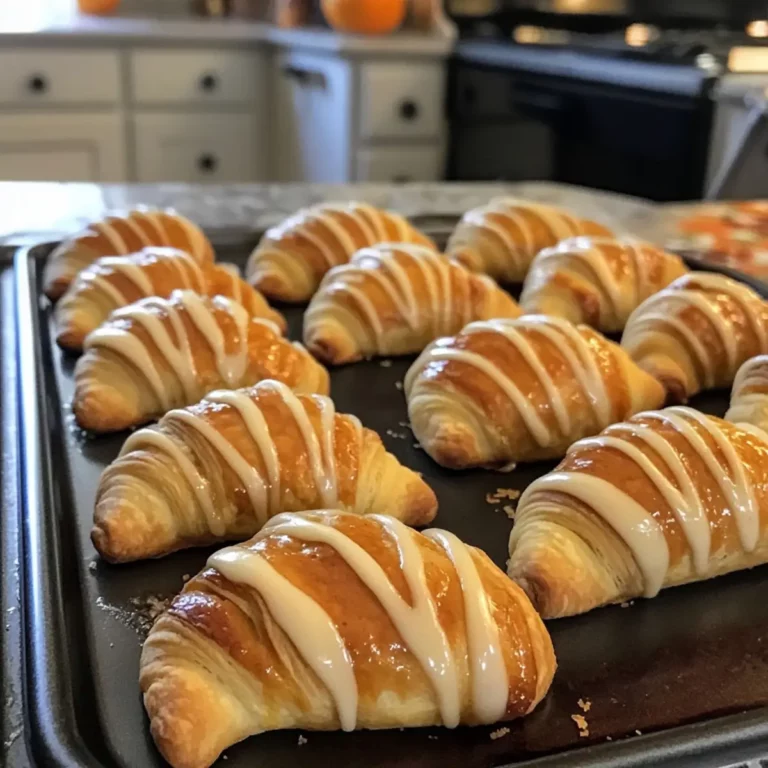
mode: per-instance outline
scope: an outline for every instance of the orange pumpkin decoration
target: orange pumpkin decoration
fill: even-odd
[[[332,27],[338,31],[346,33],[369,34],[387,34],[392,32],[403,22],[406,12],[406,0],[322,0],[321,7],[325,18]]]

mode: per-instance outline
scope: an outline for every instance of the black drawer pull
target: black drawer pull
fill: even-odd
[[[199,81],[199,85],[200,89],[207,92],[211,92],[215,90],[218,86],[218,79],[216,75],[212,73],[206,73],[201,77]]]
[[[29,78],[28,85],[28,89],[33,93],[40,94],[45,93],[48,89],[48,83],[46,78],[41,74],[34,74]]]
[[[404,100],[400,106],[400,114],[401,118],[407,121],[414,121],[419,115],[419,107],[417,103],[411,100]]]
[[[205,173],[213,173],[217,169],[219,162],[215,155],[208,153],[204,153],[198,158],[197,163],[199,170]]]

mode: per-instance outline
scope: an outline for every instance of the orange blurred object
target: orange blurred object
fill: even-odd
[[[112,13],[117,9],[120,3],[120,0],[78,0],[78,7],[81,13],[101,15]]]
[[[348,33],[377,34],[385,34],[393,32],[403,22],[406,11],[406,0],[321,0],[321,7],[325,18],[330,25],[338,31]]]

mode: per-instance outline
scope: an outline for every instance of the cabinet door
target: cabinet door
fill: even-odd
[[[277,149],[277,176],[280,181],[342,183],[351,180],[351,126],[353,74],[352,65],[340,59],[297,53],[287,53],[277,57],[277,93],[278,111],[273,142]]]
[[[0,115],[0,180],[120,182],[126,179],[123,122],[117,114],[92,113],[67,114],[36,112],[35,113]]]
[[[208,113],[146,112],[134,116],[137,180],[143,182],[177,181],[182,182],[217,182],[258,181],[265,180],[263,143],[259,128],[260,124],[253,115],[240,113]]]

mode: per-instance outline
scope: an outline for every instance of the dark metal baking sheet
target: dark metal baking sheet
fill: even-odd
[[[285,766],[467,766],[615,766],[708,765],[716,749],[734,745],[755,749],[768,735],[768,567],[670,590],[653,600],[601,609],[580,617],[549,622],[560,666],[550,694],[530,717],[505,725],[501,734],[493,727],[342,733],[277,732],[254,737],[227,751],[228,766],[253,768]],[[88,538],[99,473],[117,454],[125,435],[93,438],[76,429],[69,410],[74,360],[53,345],[48,301],[39,298],[39,271],[50,245],[17,255],[19,349],[23,383],[21,387],[25,602],[26,698],[30,719],[30,745],[37,763],[59,767],[96,766],[152,767],[164,764],[151,742],[137,684],[140,644],[154,611],[205,563],[209,550],[191,550],[161,560],[113,567],[99,561]],[[440,511],[436,523],[484,550],[503,568],[511,522],[501,507],[487,503],[485,495],[499,488],[521,489],[555,464],[530,465],[508,474],[443,471],[418,449],[408,428],[404,397],[397,387],[412,358],[361,363],[332,371],[332,394],[339,410],[356,413],[404,463],[423,473],[439,497]],[[723,415],[728,393],[719,392],[698,398],[692,404],[710,413]],[[580,737],[571,714],[586,714],[590,737]],[[245,249],[220,248],[220,258],[243,262]],[[298,338],[301,311],[288,310],[292,337]],[[578,707],[579,698],[592,702],[587,714]]]

